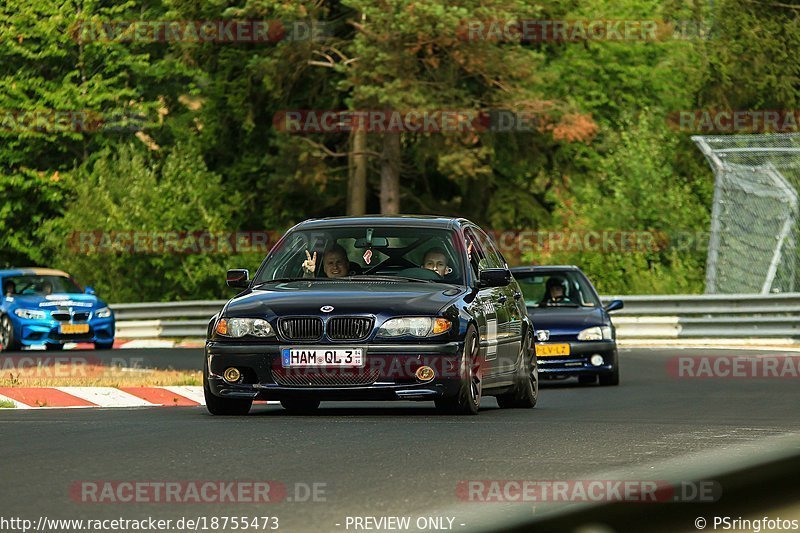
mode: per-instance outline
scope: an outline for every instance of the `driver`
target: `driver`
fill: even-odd
[[[14,295],[16,291],[16,286],[14,282],[12,281],[7,281],[4,285],[3,292],[5,296],[10,297]]]
[[[53,287],[51,282],[47,281],[44,281],[42,291],[44,295],[49,295],[53,293]]]
[[[322,262],[324,275],[329,278],[339,278],[349,275],[350,263],[346,251],[341,245],[335,244],[323,254]],[[307,259],[302,264],[304,278],[310,278],[315,276],[317,256],[317,252],[314,252],[313,256],[306,250]]]
[[[440,247],[434,247],[427,250],[423,258],[422,268],[434,271],[442,277],[452,272],[452,269],[448,266],[448,262],[445,250]]]
[[[573,303],[570,299],[566,297],[566,288],[567,284],[563,277],[553,276],[546,281],[546,293],[544,298],[539,305],[541,307],[546,306],[566,304]]]

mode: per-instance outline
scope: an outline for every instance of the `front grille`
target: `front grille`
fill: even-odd
[[[86,311],[73,311],[71,314],[69,310],[62,309],[58,309],[51,312],[51,317],[55,320],[62,322],[68,322],[71,320],[75,322],[83,322],[89,320],[90,313]]]
[[[373,323],[373,319],[368,317],[333,317],[328,320],[327,327],[327,336],[333,340],[359,341],[366,339],[372,331]]]
[[[70,319],[70,312],[68,311],[55,310],[51,312],[51,315],[54,320],[68,322]]]
[[[272,369],[272,377],[277,384],[290,387],[339,387],[371,385],[379,378],[379,368],[284,368],[278,365]]]
[[[313,341],[318,340],[322,337],[323,329],[323,324],[321,319],[317,317],[287,317],[279,319],[279,331],[284,338],[291,341]]]

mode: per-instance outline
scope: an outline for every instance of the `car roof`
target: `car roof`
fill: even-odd
[[[33,267],[21,267],[10,269],[0,270],[0,276],[38,275],[48,275],[55,276],[72,277],[64,271],[49,268]]]
[[[355,216],[333,217],[318,219],[309,219],[298,224],[292,229],[299,230],[332,228],[346,226],[397,226],[453,229],[470,222],[464,218],[447,217],[431,215],[366,215],[364,216]]]
[[[523,266],[511,268],[512,273],[547,273],[569,271],[573,271],[582,272],[578,266],[574,265],[533,265],[529,266]]]

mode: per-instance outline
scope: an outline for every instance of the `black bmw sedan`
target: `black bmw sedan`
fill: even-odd
[[[204,367],[204,390],[207,409],[214,415],[240,415],[248,413],[254,400],[279,400],[287,410],[306,412],[315,410],[323,400],[433,400],[439,409],[454,413],[477,414],[482,396],[495,396],[501,408],[532,408],[538,398],[538,369],[533,347],[533,328],[526,312],[522,293],[502,256],[481,228],[465,219],[412,216],[369,216],[308,220],[290,229],[269,253],[251,280],[247,270],[228,270],[227,285],[243,290],[209,321]]]
[[[584,273],[577,266],[530,266],[511,269],[524,294],[529,317],[536,328],[536,352],[542,376],[546,378],[577,377],[580,383],[588,384],[598,382],[602,385],[619,385],[619,364],[615,330],[608,313],[624,306],[622,300],[614,300],[604,307],[594,287]]]

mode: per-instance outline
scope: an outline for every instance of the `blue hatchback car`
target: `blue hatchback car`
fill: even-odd
[[[623,307],[622,300],[614,300],[604,307],[594,287],[584,273],[577,266],[531,266],[512,268],[512,274],[519,284],[524,296],[527,312],[536,332],[536,353],[541,377],[555,379],[576,376],[580,383],[589,384],[599,381],[600,385],[619,385],[619,365],[615,330],[608,313]]]
[[[64,271],[42,268],[21,268],[0,271],[0,286],[3,292],[0,301],[0,348],[4,351],[18,350],[25,346],[43,345],[49,350],[61,350],[67,342],[79,342],[94,343],[96,349],[109,349],[113,347],[115,331],[115,322],[113,313],[106,303],[98,298],[91,287],[82,288]]]

